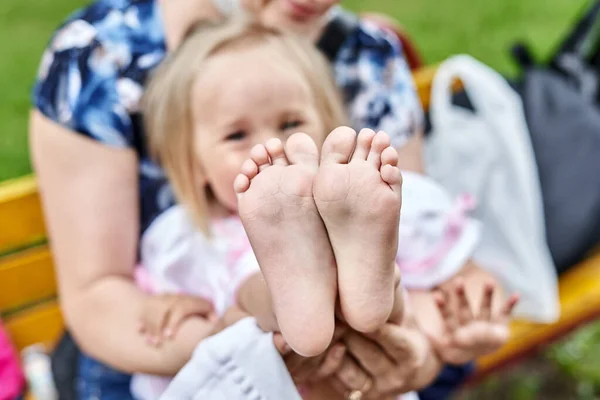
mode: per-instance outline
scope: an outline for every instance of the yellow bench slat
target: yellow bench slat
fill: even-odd
[[[37,343],[44,343],[51,349],[56,343],[64,329],[63,319],[56,301],[52,301],[45,304],[40,305],[7,318],[5,322],[5,326],[15,346],[20,350],[30,345]]]
[[[428,110],[430,105],[431,95],[431,90],[434,77],[438,67],[425,67],[413,73],[413,79],[422,105],[424,110]]]
[[[513,322],[511,329],[511,340],[501,349],[497,352],[478,361],[478,376],[484,375],[555,339],[574,328],[600,315],[600,253],[589,258],[560,277],[559,288],[561,307],[561,317],[555,324],[536,324],[520,321]]]
[[[434,77],[437,71],[437,66],[428,66],[424,67],[413,73],[413,78],[422,106],[424,110],[428,110],[431,104],[431,91]],[[456,91],[460,90],[462,87],[461,81],[456,81],[453,86],[453,90]]]
[[[55,279],[51,254],[48,246],[40,246],[27,250],[23,251],[4,257],[0,257],[0,313],[2,313],[56,296],[57,290]]]
[[[45,238],[46,233],[35,177],[29,176],[1,183],[0,184],[0,254],[5,251],[25,246],[31,243]]]

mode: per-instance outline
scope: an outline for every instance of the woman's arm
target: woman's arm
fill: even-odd
[[[157,349],[147,345],[137,330],[142,305],[146,297],[133,283],[132,274],[136,260],[139,232],[139,205],[137,160],[134,151],[108,147],[73,133],[46,118],[39,111],[33,111],[30,120],[30,143],[33,162],[37,175],[59,283],[60,299],[66,322],[83,351],[100,360],[123,371],[173,375],[185,364],[196,345],[213,327],[200,318],[190,319],[182,325],[177,340]]]

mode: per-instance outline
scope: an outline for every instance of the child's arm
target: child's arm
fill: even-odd
[[[260,328],[267,332],[274,332],[279,331],[277,320],[273,308],[270,292],[261,272],[257,272],[245,280],[240,286],[237,292],[237,304],[242,310],[255,317]]]
[[[213,323],[217,321],[217,316],[212,310],[208,310],[204,301],[199,302],[197,297],[188,295],[164,294],[147,297],[140,320],[139,332],[145,335],[148,344],[159,347],[167,340],[173,339],[177,333],[179,327],[186,319],[196,316],[200,316],[207,319],[207,323]],[[270,293],[261,273],[259,272],[246,279],[240,286],[237,293],[237,305],[239,312],[256,317],[259,326],[265,331],[278,331],[278,326],[272,306]]]

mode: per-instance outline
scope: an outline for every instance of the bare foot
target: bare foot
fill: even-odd
[[[304,356],[314,356],[323,352],[330,344],[334,330],[334,312],[337,289],[335,261],[326,231],[313,199],[313,183],[318,167],[318,150],[313,140],[307,134],[295,134],[288,139],[284,147],[279,139],[271,139],[264,145],[253,147],[250,159],[245,162],[234,184],[238,197],[239,214],[249,238],[272,296],[275,313],[283,336],[294,351]]]
[[[317,207],[327,229],[338,267],[338,285],[342,314],[351,327],[362,332],[372,332],[385,323],[391,313],[394,299],[394,272],[398,241],[398,232],[401,202],[401,174],[397,166],[398,154],[390,145],[390,138],[382,132],[376,134],[371,130],[362,130],[358,136],[353,129],[342,127],[333,131],[326,140],[323,146],[319,171],[315,181],[314,196]]]

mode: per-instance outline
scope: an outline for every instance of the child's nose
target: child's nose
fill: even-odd
[[[279,138],[279,135],[277,131],[273,129],[262,129],[259,135],[256,135],[257,144],[264,144],[270,139],[275,138]]]

